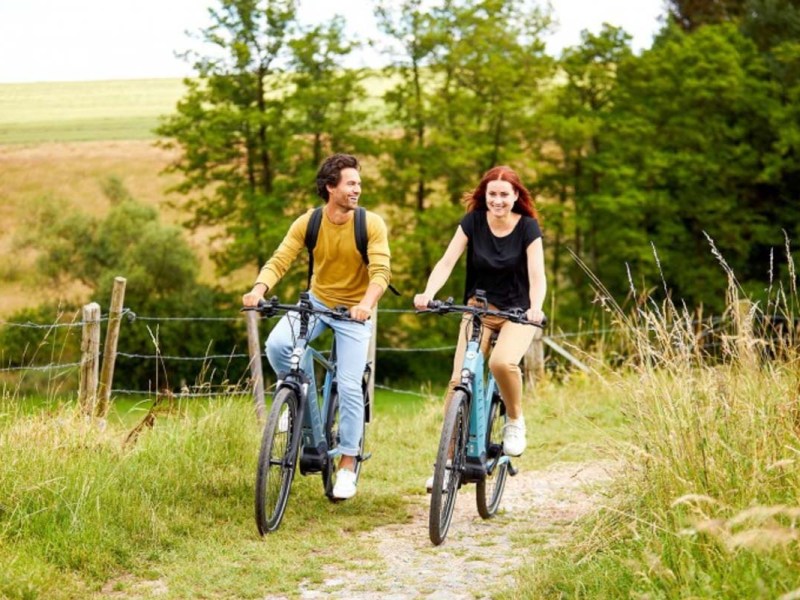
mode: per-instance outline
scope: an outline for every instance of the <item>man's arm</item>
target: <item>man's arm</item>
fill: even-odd
[[[288,270],[305,245],[305,233],[311,212],[309,211],[293,222],[281,243],[267,262],[262,268],[251,291],[244,295],[242,300],[244,306],[256,306],[259,300],[263,299],[266,293],[275,286]]]
[[[369,319],[389,284],[391,279],[390,258],[390,253],[386,226],[381,217],[373,213],[368,213],[367,217],[368,239],[368,246],[367,250],[369,261],[368,269],[369,273],[369,284],[360,302],[349,310],[352,318],[362,321]]]
[[[384,293],[385,288],[378,284],[370,283],[363,297],[357,305],[353,306],[350,310],[350,314],[351,318],[361,321],[365,321],[371,317],[373,311]]]
[[[367,252],[369,260],[368,270],[370,284],[375,284],[381,287],[385,291],[389,284],[391,279],[391,255],[388,240],[387,228],[383,220],[379,215],[372,213],[368,213],[367,226],[368,224],[368,245]]]

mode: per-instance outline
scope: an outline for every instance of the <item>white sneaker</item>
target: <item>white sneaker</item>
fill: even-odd
[[[513,420],[508,420],[503,427],[503,450],[506,455],[511,456],[520,456],[526,448],[526,430],[523,418]]]
[[[434,476],[432,475],[427,479],[425,484],[427,493],[431,493],[433,489]],[[449,471],[446,471],[445,477],[443,481],[443,489],[446,489],[449,476]],[[447,464],[448,468],[452,465],[452,461],[448,459]]]
[[[356,476],[355,472],[348,469],[339,469],[336,474],[336,479],[332,494],[334,498],[343,500],[351,498],[357,493],[356,484]]]
[[[289,410],[285,410],[281,415],[279,419],[278,430],[281,433],[287,433],[289,426]]]

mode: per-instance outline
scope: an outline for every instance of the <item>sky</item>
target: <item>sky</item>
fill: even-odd
[[[199,46],[186,32],[197,32],[208,24],[207,7],[215,4],[210,0],[0,0],[0,83],[129,79],[181,77],[193,74],[190,66],[174,54]],[[548,52],[556,56],[565,47],[579,43],[582,29],[598,32],[604,21],[622,27],[633,36],[634,51],[648,47],[661,25],[659,18],[663,13],[663,0],[550,0],[559,28],[546,40]],[[299,19],[310,24],[326,21],[338,12],[347,18],[347,34],[365,39],[379,37],[372,9],[373,0],[300,0]],[[360,52],[349,66],[379,66],[383,59],[377,51],[367,49]]]

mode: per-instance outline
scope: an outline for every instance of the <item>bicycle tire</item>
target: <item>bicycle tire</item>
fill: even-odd
[[[255,495],[255,516],[259,533],[263,536],[279,527],[285,511],[298,457],[301,434],[301,429],[298,425],[299,404],[295,390],[291,388],[283,388],[275,394],[269,416],[263,434],[258,460]],[[287,422],[281,423],[283,413],[287,413]]]
[[[338,444],[338,423],[339,401],[338,393],[334,389],[331,393],[325,420],[325,434],[328,450],[335,448]],[[335,457],[327,456],[322,471],[322,476],[325,495],[331,500],[333,500],[333,495],[334,477],[336,470]]]
[[[329,450],[336,447],[341,443],[338,432],[339,414],[339,397],[338,392],[333,392],[328,407],[325,424],[325,435]],[[332,501],[338,500],[333,497],[334,475],[336,471],[335,459],[329,456],[322,471],[323,483],[326,496]],[[362,420],[362,427],[359,446],[359,457],[364,457],[366,426],[366,419]],[[356,480],[358,480],[362,466],[362,460],[357,460],[355,466]]]
[[[478,482],[476,488],[476,501],[478,512],[482,518],[489,519],[496,514],[501,500],[508,475],[508,463],[504,462],[498,466],[495,465],[502,455],[502,428],[506,421],[504,405],[499,395],[494,395],[491,402],[487,424],[486,444],[487,460],[487,474],[485,479]]]
[[[447,410],[442,429],[435,467],[429,517],[429,536],[434,545],[440,545],[445,539],[451,523],[466,456],[466,449],[469,432],[469,403],[467,395],[462,391],[456,391]]]

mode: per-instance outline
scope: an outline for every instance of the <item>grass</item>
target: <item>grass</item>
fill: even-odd
[[[61,142],[152,139],[161,116],[172,113],[184,90],[181,79],[137,80],[14,84],[0,84],[0,144],[30,144],[48,142]]]
[[[157,79],[94,81],[86,82],[52,82],[13,84],[0,84],[0,145],[17,144],[27,145],[55,142],[70,142],[124,140],[156,140],[154,131],[163,116],[172,114],[185,91],[182,79],[177,78]],[[367,72],[364,83],[367,95],[363,108],[372,114],[383,109],[382,102],[377,101],[390,86],[392,80],[377,72]]]
[[[800,469],[800,376],[796,332],[780,337],[766,316],[774,313],[792,320],[797,296],[785,294],[780,287],[765,309],[741,303],[734,275],[729,272],[729,327],[715,334],[705,327],[700,331],[690,315],[667,302],[659,307],[646,300],[632,317],[620,317],[630,334],[636,358],[628,369],[609,375],[608,381],[618,392],[626,422],[625,444],[615,444],[614,453],[625,465],[624,474],[600,512],[583,521],[568,545],[528,563],[517,575],[516,585],[500,598],[778,598],[786,600],[800,597]],[[722,345],[709,354],[702,347],[703,340],[714,338]]]
[[[421,485],[433,464],[441,417],[441,400],[379,391],[376,400],[376,416],[368,431],[368,450],[374,454],[366,466],[358,497],[346,503],[332,504],[323,497],[320,476],[297,476],[283,524],[277,535],[259,538],[252,518],[252,483],[259,433],[249,400],[225,398],[185,404],[161,419],[130,448],[121,444],[132,424],[127,417],[112,418],[102,432],[66,406],[24,411],[7,402],[0,407],[0,593],[0,597],[72,599],[116,593],[134,595],[157,589],[166,598],[262,598],[267,594],[296,594],[300,581],[320,582],[322,565],[352,569],[379,569],[374,549],[353,534],[391,523],[405,523],[410,517],[409,496],[422,495]],[[543,440],[535,452],[526,453],[528,464],[544,463],[548,452],[560,458],[585,456],[578,439],[596,449],[605,423],[618,422],[613,396],[589,396],[590,385],[581,379],[563,387],[545,385],[539,398],[526,401]],[[582,406],[592,417],[582,418]]]

